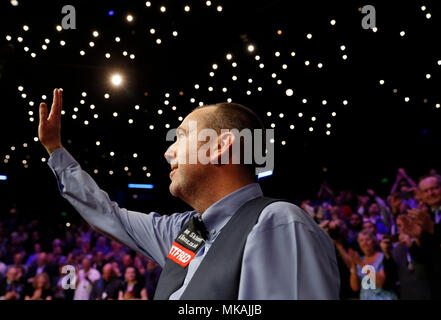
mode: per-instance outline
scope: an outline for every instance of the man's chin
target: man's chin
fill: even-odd
[[[175,197],[179,197],[179,193],[178,190],[174,184],[173,181],[170,184],[169,189],[170,193]]]

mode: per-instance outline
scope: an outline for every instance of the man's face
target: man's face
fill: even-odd
[[[101,262],[104,258],[104,253],[102,251],[98,251],[97,253],[96,251],[95,260],[97,262]]]
[[[103,278],[107,280],[109,280],[111,277],[113,272],[113,268],[111,264],[109,263],[110,264],[106,264],[103,268]]]
[[[419,184],[419,189],[422,201],[429,206],[436,206],[441,205],[441,187],[438,183],[436,178],[432,177],[428,177],[428,178],[422,180]]]
[[[87,258],[84,258],[82,261],[83,268],[87,270],[90,269],[91,265],[91,261]]]
[[[169,147],[164,156],[170,164],[172,171],[170,174],[171,183],[169,188],[172,195],[182,198],[187,198],[188,195],[194,194],[196,188],[206,177],[208,166],[200,163],[197,154],[200,144],[203,143],[198,141],[198,133],[206,127],[206,117],[209,116],[215,107],[209,107],[201,109],[195,110],[187,116],[177,130],[176,134],[178,139]],[[194,124],[194,120],[197,124],[197,130],[190,128],[190,122]],[[197,163],[192,163],[194,159]]]
[[[375,227],[373,223],[369,221],[367,221],[363,223],[363,227],[362,230],[366,230],[375,234],[376,232]]]
[[[352,215],[351,216],[350,221],[350,225],[354,227],[358,226],[360,225],[362,221],[361,222],[361,218],[358,214],[354,214]]]
[[[127,254],[127,256],[126,254],[123,258],[123,265],[126,266],[130,266],[132,264],[132,260],[131,256]]]
[[[8,270],[7,275],[7,279],[10,281],[15,281],[17,273],[17,269],[13,267],[10,267]]]
[[[22,260],[22,256],[21,253],[16,253],[14,256],[14,264],[18,265],[21,264]]]
[[[377,203],[373,203],[369,206],[369,210],[368,211],[370,216],[375,216],[379,214],[380,212],[380,210]]]
[[[38,257],[38,265],[42,265],[46,264],[47,260],[47,254],[43,252],[39,254]]]
[[[399,234],[403,234],[404,232],[404,226],[403,219],[398,218],[397,217],[396,224],[398,231]]]

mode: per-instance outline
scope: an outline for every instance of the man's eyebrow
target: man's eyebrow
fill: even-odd
[[[187,132],[188,131],[184,128],[180,126],[177,128],[177,131],[181,130],[185,132],[186,134]]]

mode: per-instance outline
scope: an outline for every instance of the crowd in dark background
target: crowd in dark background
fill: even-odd
[[[50,299],[72,300],[141,299],[145,300],[152,299],[161,271],[161,267],[154,262],[115,241],[109,239],[97,233],[83,221],[79,225],[73,224],[64,229],[46,231],[36,219],[25,223],[17,210],[13,207],[7,216],[3,215],[0,221],[0,299],[7,300],[11,299],[32,300]],[[76,274],[75,291],[70,287],[71,283],[66,278],[63,289],[63,278],[70,275],[69,270],[62,270],[65,265],[75,266]]]
[[[330,235],[335,245],[341,280],[340,298],[345,299],[441,299],[441,234],[440,230],[441,210],[441,177],[435,170],[415,181],[401,167],[389,194],[380,196],[372,188],[358,194],[350,190],[334,191],[325,181],[320,187],[318,194],[313,198],[302,201],[299,205]],[[13,207],[8,212],[0,214],[0,300],[20,300],[58,299],[66,300],[125,299],[152,299],[161,271],[160,266],[126,247],[97,233],[83,221],[78,224],[73,223],[69,227],[46,231],[38,221],[22,217],[17,209]],[[63,288],[63,279],[66,274],[65,265],[73,265],[76,271],[76,290]],[[365,270],[364,265],[374,266],[375,274]]]

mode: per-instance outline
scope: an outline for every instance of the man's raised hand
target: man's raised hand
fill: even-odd
[[[48,109],[46,103],[42,102],[39,107],[39,116],[40,120],[38,130],[38,136],[40,141],[50,155],[57,149],[62,147],[61,140],[61,121],[62,99],[62,89],[54,89],[53,98],[53,102],[49,116],[48,115]]]

